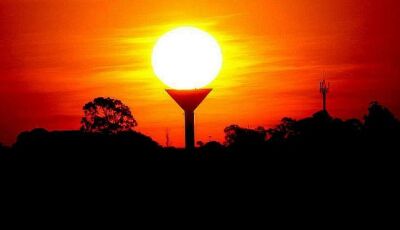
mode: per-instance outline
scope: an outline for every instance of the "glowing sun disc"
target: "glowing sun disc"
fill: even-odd
[[[216,40],[209,33],[193,27],[179,27],[163,35],[157,42],[153,49],[152,58],[152,65],[155,73],[160,80],[170,87],[176,89],[191,89],[203,87],[211,82],[218,74],[222,65],[222,55],[220,47]]]

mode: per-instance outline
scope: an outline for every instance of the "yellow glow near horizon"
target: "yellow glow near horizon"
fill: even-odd
[[[164,34],[157,42],[153,50],[152,57],[152,64],[154,71],[158,78],[168,86],[175,89],[192,89],[204,87],[212,81],[218,74],[222,65],[222,53],[219,45],[215,39],[208,33],[194,27],[180,27]]]

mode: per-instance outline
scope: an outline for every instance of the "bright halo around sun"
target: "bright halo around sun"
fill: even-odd
[[[199,29],[192,27],[179,27],[163,35],[157,42],[153,50],[152,57],[152,64],[154,71],[158,78],[168,86],[175,89],[194,89],[203,87],[211,82],[218,74],[222,65],[222,53],[219,45],[215,39],[208,33]]]

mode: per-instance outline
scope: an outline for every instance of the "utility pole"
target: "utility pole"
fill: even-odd
[[[166,139],[166,147],[170,147],[170,141],[169,130],[167,127],[166,132],[166,137],[165,135]]]

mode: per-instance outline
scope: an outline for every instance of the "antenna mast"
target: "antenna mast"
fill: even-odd
[[[320,83],[320,93],[322,94],[323,104],[323,110],[324,112],[328,111],[326,109],[326,96],[329,91],[330,86],[329,82],[326,82],[324,78]]]

